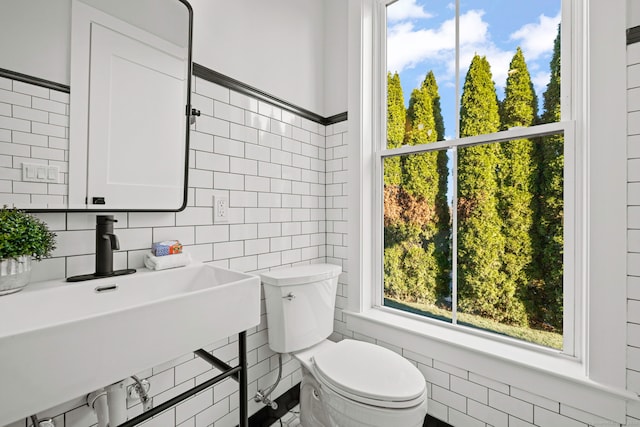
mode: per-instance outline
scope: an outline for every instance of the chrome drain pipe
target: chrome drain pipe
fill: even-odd
[[[109,423],[109,419],[107,399],[107,394],[104,389],[100,389],[91,393],[87,397],[87,404],[96,414],[98,422],[97,425],[99,427],[108,427]]]
[[[109,418],[109,426],[118,426],[127,421],[126,394],[125,380],[106,386],[107,397]]]

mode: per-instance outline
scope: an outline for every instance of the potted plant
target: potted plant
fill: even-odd
[[[48,257],[55,248],[55,233],[50,232],[46,224],[39,219],[17,209],[9,208],[5,205],[0,211],[0,295],[9,294],[21,290],[30,280],[32,259],[40,260],[44,257]]]

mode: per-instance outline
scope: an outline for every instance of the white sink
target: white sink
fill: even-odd
[[[0,297],[0,427],[7,424],[121,380],[142,371],[257,325],[260,317],[260,277],[232,271],[206,264],[196,263],[185,267],[161,271],[138,270],[135,274],[69,284],[61,280],[29,284],[21,293]],[[116,285],[116,289],[97,292],[97,288],[109,289]]]

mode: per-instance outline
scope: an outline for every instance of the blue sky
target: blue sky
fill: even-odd
[[[510,62],[518,46],[522,48],[540,103],[549,78],[549,65],[560,16],[561,0],[460,0],[460,78],[462,87],[468,66],[474,54],[486,56],[489,62],[499,98],[503,98],[506,79]],[[419,86],[429,70],[433,70],[440,90],[442,111],[445,122],[445,135],[447,139],[455,137],[455,3],[450,0],[400,0],[387,7],[387,67],[392,73],[396,71],[400,74],[406,105],[413,89]]]

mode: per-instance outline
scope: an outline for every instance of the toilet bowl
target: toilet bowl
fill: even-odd
[[[315,264],[272,271],[261,275],[265,294],[270,349],[280,353],[289,353],[300,362],[303,370],[300,395],[300,419],[303,427],[385,427],[389,426],[422,427],[427,410],[427,392],[425,379],[417,368],[407,360],[389,349],[370,343],[348,339],[336,343],[326,339],[333,332],[333,316],[338,277],[341,270],[339,266],[327,264]]]
[[[337,343],[326,340],[308,349],[292,354],[303,366],[303,376],[300,395],[301,423],[304,427],[351,426],[349,427],[422,426],[427,410],[427,392],[424,378],[414,365],[390,350],[370,343],[346,339]]]

